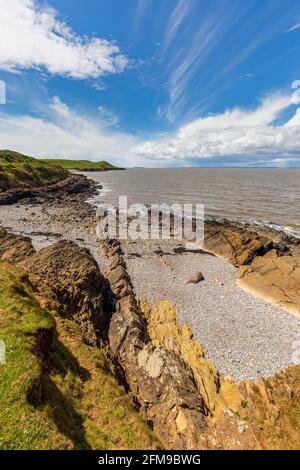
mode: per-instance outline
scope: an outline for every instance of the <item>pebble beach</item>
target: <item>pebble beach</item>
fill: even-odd
[[[122,245],[128,270],[137,296],[141,301],[146,299],[152,304],[163,299],[171,301],[176,305],[180,322],[188,322],[195,338],[206,348],[206,356],[213,361],[221,375],[230,375],[234,380],[253,379],[261,376],[268,377],[288,366],[292,363],[296,345],[300,337],[300,318],[241,289],[236,283],[235,268],[226,261],[201,250],[192,252],[185,251],[184,245],[177,241],[142,241],[124,241]],[[88,203],[77,202],[71,203],[24,204],[0,207],[1,226],[15,233],[27,235],[32,238],[34,246],[38,249],[50,244],[62,238],[70,239],[91,250],[102,271],[106,270],[106,260],[96,240],[94,210]],[[200,271],[205,279],[196,284],[187,282],[190,276]]]

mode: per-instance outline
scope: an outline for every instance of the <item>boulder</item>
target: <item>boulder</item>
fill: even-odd
[[[203,274],[199,271],[191,275],[187,281],[187,283],[196,284],[197,284],[205,279],[204,278]]]

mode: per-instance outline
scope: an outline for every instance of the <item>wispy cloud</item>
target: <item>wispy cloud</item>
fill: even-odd
[[[298,21],[298,22],[293,25],[293,26],[286,30],[286,32],[290,32],[294,31],[298,29],[300,29],[300,21]]]
[[[166,53],[165,52],[171,44],[175,37],[180,27],[184,21],[187,16],[191,13],[192,8],[194,4],[194,0],[178,0],[172,12],[171,13],[165,29],[165,33],[164,42],[162,48],[162,53]]]
[[[197,14],[185,23],[186,16],[193,4],[180,0],[173,11],[173,27],[166,28],[166,45],[173,45],[166,58],[166,73],[169,85],[169,102],[166,108],[166,115],[170,122],[185,122],[192,112],[205,112],[208,106],[213,104],[221,90],[234,86],[233,72],[237,71],[237,78],[244,75],[243,64],[277,35],[281,33],[290,18],[290,12],[279,13],[278,6],[274,6],[267,2],[260,6],[258,18],[257,13],[257,5],[254,10],[255,2],[245,2],[231,1],[203,3],[197,4]],[[181,2],[181,9],[176,8]]]
[[[77,35],[67,24],[59,20],[56,10],[45,4],[41,5],[35,0],[0,0],[0,27],[2,39],[0,43],[0,66],[1,70],[15,71],[32,68],[44,70],[51,74],[55,74],[76,79],[97,78],[106,74],[113,74],[122,72],[128,64],[128,60],[115,43],[99,38],[90,38]]]

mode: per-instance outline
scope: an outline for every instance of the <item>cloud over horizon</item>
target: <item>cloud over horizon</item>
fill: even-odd
[[[28,115],[11,116],[3,112],[0,113],[0,140],[2,146],[40,157],[61,158],[109,159],[115,163],[130,166],[196,166],[216,164],[222,159],[223,165],[252,166],[258,164],[279,166],[300,165],[300,107],[285,124],[277,125],[272,124],[280,114],[294,104],[291,95],[274,94],[264,98],[258,107],[253,109],[234,108],[217,115],[210,115],[193,121],[182,127],[174,134],[167,134],[157,139],[144,141],[129,133],[122,132],[111,125],[113,119],[117,121],[117,117],[112,118],[109,110],[100,107],[99,115],[88,116],[77,110],[72,109],[58,97],[54,96],[48,104],[47,110],[48,118],[33,117]]]
[[[117,130],[110,129],[110,123],[105,122],[102,111],[98,117],[85,115],[80,111],[72,109],[57,96],[51,99],[46,108],[47,118],[35,117],[28,115],[12,116],[4,112],[0,112],[0,137],[1,147],[14,150],[37,157],[87,159],[95,160],[110,159],[113,163],[125,159],[133,146],[137,144],[137,140],[132,135],[123,133]]]
[[[245,109],[235,108],[219,114],[197,119],[182,127],[172,136],[166,136],[161,139],[146,142],[134,149],[135,154],[142,159],[166,161],[181,165],[185,162],[199,164],[221,157],[226,165],[226,157],[243,156],[240,160],[241,165],[251,163],[251,155],[253,164],[258,162],[262,164],[267,163],[283,166],[300,158],[300,110],[298,109],[293,117],[283,125],[272,125],[281,113],[294,104],[292,96],[276,94],[264,98],[256,109]]]
[[[34,156],[97,159],[110,159],[114,163],[131,166],[300,166],[300,110],[295,108],[300,102],[299,60],[300,6],[287,9],[284,0],[259,2],[255,0],[214,0],[207,2],[192,0],[142,0],[105,2],[77,0],[76,5],[62,0],[51,0],[55,8],[45,1],[33,0],[0,0],[1,15],[0,74],[7,91],[6,105],[0,108],[0,147],[8,147]],[[290,96],[284,91],[293,82]],[[296,103],[291,96],[297,94],[299,99]]]

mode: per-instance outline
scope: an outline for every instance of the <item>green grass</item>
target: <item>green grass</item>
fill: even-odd
[[[0,190],[5,191],[9,189],[20,188],[30,188],[54,184],[66,178],[68,175],[67,171],[59,167],[47,164],[46,162],[32,158],[10,150],[0,150]]]
[[[89,171],[100,171],[115,170],[120,169],[105,161],[92,162],[87,160],[78,160],[56,159],[46,159],[41,161],[49,163],[47,164],[56,165],[68,170]]]
[[[48,312],[40,308],[34,296],[34,289],[27,275],[21,270],[0,262],[0,338],[6,345],[6,364],[0,366],[0,449],[158,449],[160,445],[145,421],[134,409],[131,401],[109,370],[103,351],[84,344],[77,324],[72,321],[53,316]],[[45,341],[45,333],[52,333],[56,339],[52,348]]]
[[[41,367],[38,357],[33,353],[36,343],[36,335],[38,331],[54,328],[54,321],[48,313],[39,308],[32,294],[32,289],[24,273],[19,270],[0,264],[0,340],[4,341],[6,348],[6,365],[0,365],[0,449],[27,449],[44,448],[54,445],[57,439],[57,432],[56,427],[46,414],[40,412],[30,405],[29,398],[31,392],[39,382],[41,374]]]

